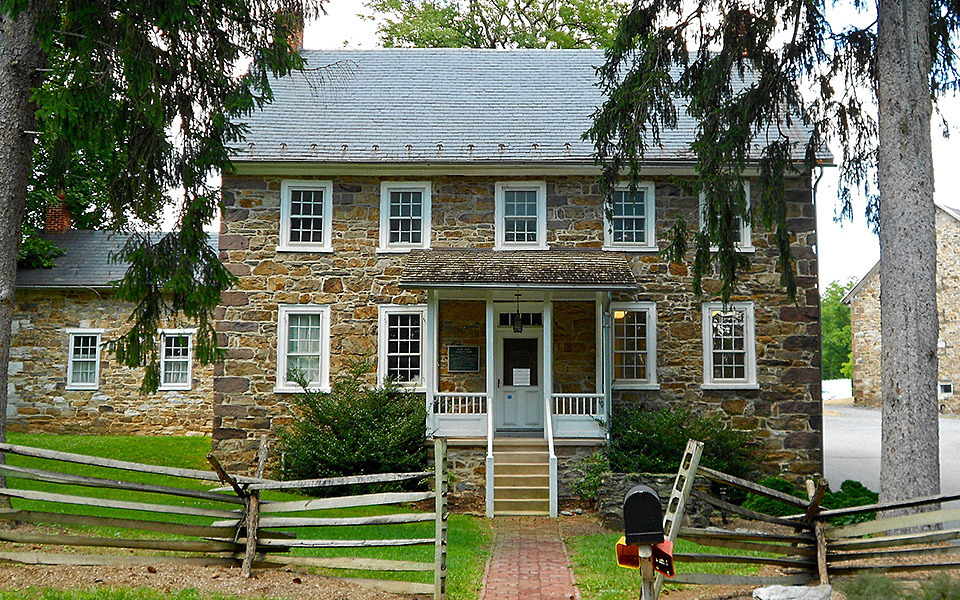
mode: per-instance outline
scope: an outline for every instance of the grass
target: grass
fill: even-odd
[[[0,600],[254,600],[253,598],[216,594],[203,594],[191,589],[174,592],[163,592],[146,588],[105,588],[60,590],[48,588],[39,589],[35,588],[23,590],[0,592]]]
[[[144,463],[200,469],[209,469],[205,456],[210,447],[210,439],[203,437],[84,436],[10,433],[10,443]],[[490,525],[483,519],[453,514],[449,519],[448,542],[448,594],[452,600],[472,600],[478,597],[483,568],[490,546]],[[12,465],[97,477],[198,489],[209,489],[210,485],[198,481],[18,456],[8,454],[8,462]],[[140,502],[234,509],[238,506],[196,499],[114,490],[53,484],[9,477],[8,486],[16,488]],[[353,539],[366,537],[427,538],[434,536],[434,522],[374,527],[345,527],[301,528],[295,531],[300,538]],[[76,514],[209,524],[214,519],[197,517],[62,504],[13,498],[16,509],[65,512]],[[309,556],[354,556],[433,562],[433,546],[343,549],[294,549],[293,554]],[[309,512],[308,516],[362,516],[411,512],[408,506],[379,506]],[[340,576],[387,578],[432,583],[433,573],[389,573],[353,571],[327,572]],[[102,527],[75,527],[82,531],[103,537],[178,538],[172,535]],[[263,499],[279,501],[301,500],[305,497],[291,492],[263,492]]]
[[[570,537],[566,542],[583,600],[634,600],[641,595],[640,571],[619,567],[616,563],[615,546],[621,534],[599,534]],[[710,563],[675,563],[675,571],[681,572],[716,573],[742,575],[753,575],[757,573],[758,567],[753,565]],[[717,553],[761,556],[761,553],[726,550],[722,548],[706,547],[679,539],[674,546],[674,553]],[[679,585],[666,583],[665,589],[680,589]]]

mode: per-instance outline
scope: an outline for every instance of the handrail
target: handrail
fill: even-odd
[[[558,464],[555,448],[552,418],[553,414],[552,406],[553,402],[553,396],[549,394],[544,394],[544,403],[545,431],[548,444],[549,458],[549,510],[551,518],[556,518],[558,510]]]
[[[485,461],[486,481],[485,495],[486,515],[489,518],[493,518],[494,514],[494,451],[494,422],[493,407],[494,403],[489,396],[486,401],[487,427],[487,453]]]

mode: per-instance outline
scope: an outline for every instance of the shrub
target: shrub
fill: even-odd
[[[754,511],[774,516],[786,516],[800,512],[796,507],[774,499],[750,492],[741,507]],[[758,481],[760,485],[800,498],[806,499],[806,494],[801,492],[794,484],[782,478],[776,477],[768,477]]]
[[[605,454],[601,451],[597,451],[575,464],[574,468],[584,473],[574,481],[572,487],[574,492],[578,495],[581,500],[588,501],[593,501],[597,500],[603,474],[610,471],[610,465]]]
[[[704,451],[700,465],[740,477],[748,477],[756,471],[757,456],[748,433],[729,429],[722,422],[720,416],[705,417],[693,414],[691,410],[684,408],[667,408],[652,412],[644,411],[638,406],[614,414],[610,424],[611,442],[607,454],[612,470],[618,472],[670,473],[678,470],[688,439],[694,439],[704,442]]]
[[[426,409],[422,397],[408,392],[389,381],[382,386],[367,386],[363,379],[372,369],[371,361],[356,361],[348,366],[347,373],[333,383],[331,392],[327,393],[307,390],[292,397],[293,415],[292,423],[278,430],[278,442],[282,457],[279,476],[283,479],[305,479],[392,472],[425,471],[428,459],[425,437]],[[377,486],[377,489],[398,488],[397,483],[390,486]],[[339,490],[321,490],[337,494]],[[351,492],[357,491],[357,486],[351,486]]]
[[[945,574],[938,574],[930,580],[921,584],[921,589],[920,600],[960,600],[960,582],[952,578]]]
[[[870,490],[857,481],[845,480],[841,485],[840,491],[834,492],[827,490],[821,504],[825,510],[867,505],[878,502],[878,494]],[[775,516],[785,516],[801,512],[795,507],[782,502],[753,493],[749,493],[742,506],[747,509]],[[807,500],[807,495],[791,482],[779,477],[769,477],[758,482],[764,486]],[[844,525],[876,519],[876,513],[866,513],[855,515],[846,515],[828,519],[833,525]]]
[[[900,584],[888,577],[882,575],[870,573],[865,573],[857,576],[849,582],[842,583],[839,587],[849,600],[901,600],[903,596]]]

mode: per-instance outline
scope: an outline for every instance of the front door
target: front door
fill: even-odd
[[[495,410],[497,431],[543,430],[542,338],[541,331],[537,330],[529,333],[498,332],[496,345],[497,389]]]

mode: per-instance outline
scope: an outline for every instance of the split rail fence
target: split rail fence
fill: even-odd
[[[212,454],[206,456],[213,470],[209,471],[143,464],[2,443],[0,453],[113,469],[112,474],[121,472],[159,475],[173,478],[180,485],[166,485],[62,473],[48,467],[39,469],[0,464],[0,475],[56,485],[56,492],[0,487],[0,494],[20,504],[42,505],[43,509],[0,509],[0,520],[46,525],[94,527],[150,532],[153,536],[109,537],[78,528],[77,533],[51,534],[0,528],[0,541],[39,546],[41,551],[0,551],[0,562],[46,565],[148,565],[164,563],[198,566],[239,566],[248,578],[252,569],[296,566],[355,571],[394,572],[433,572],[433,583],[361,578],[344,579],[393,593],[432,594],[438,600],[446,597],[447,507],[446,441],[435,440],[435,470],[421,472],[380,474],[293,481],[276,481],[262,477],[267,460],[267,442],[262,438],[255,477],[228,474]],[[434,479],[432,491],[387,492],[281,501],[260,499],[262,490],[288,491],[421,480]],[[432,561],[379,559],[353,556],[305,556],[304,549],[343,549],[433,545]],[[432,499],[434,511],[347,517],[330,515],[328,510],[421,502]],[[43,551],[43,546],[57,546],[163,552],[159,554],[56,553]],[[418,538],[378,537],[409,524],[434,522],[433,535]],[[137,502],[83,494],[91,488],[120,490],[137,498]],[[322,534],[329,527],[357,529],[355,539],[336,539]],[[145,495],[164,497],[165,501],[143,501]],[[200,490],[197,484],[225,486]],[[181,480],[190,480],[194,485],[184,485]]]
[[[701,545],[751,553],[743,554],[678,553],[673,556],[676,563],[718,563],[776,566],[781,574],[770,576],[756,576],[702,573],[683,573],[682,564],[676,567],[675,583],[715,585],[800,585],[813,581],[827,584],[831,575],[849,575],[864,571],[883,572],[905,572],[960,569],[960,560],[931,560],[927,557],[960,553],[960,546],[945,543],[960,539],[960,528],[944,528],[947,524],[960,520],[960,509],[941,509],[876,519],[848,525],[832,525],[830,519],[888,511],[927,509],[933,505],[960,499],[960,494],[948,494],[846,508],[828,510],[820,506],[827,488],[824,483],[806,482],[807,500],[699,465],[702,443],[690,440],[665,515],[665,532],[669,539],[681,538]],[[690,497],[745,519],[781,526],[781,530],[765,527],[765,531],[737,529],[678,527],[684,505]],[[692,477],[695,473],[715,483],[776,500],[796,509],[797,514],[783,517],[753,511],[692,488]],[[934,530],[917,533],[902,533],[903,529],[933,526]],[[663,579],[658,577],[657,591]],[[883,562],[896,557],[896,562]]]

